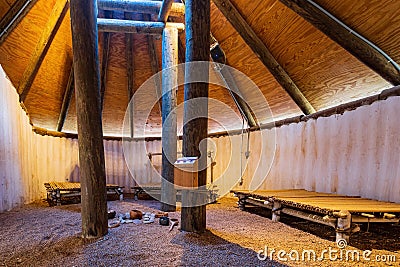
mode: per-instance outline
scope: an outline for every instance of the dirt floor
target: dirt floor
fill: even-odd
[[[334,241],[334,231],[323,226],[284,216],[281,223],[273,223],[268,218],[268,213],[256,208],[241,212],[236,206],[236,198],[225,198],[207,207],[207,232],[202,235],[181,232],[177,227],[170,232],[169,227],[159,225],[158,219],[152,224],[124,224],[119,227],[110,229],[105,237],[85,243],[80,237],[81,226],[80,221],[80,204],[65,205],[57,207],[49,207],[44,203],[32,204],[0,214],[0,266],[400,266],[400,226],[394,226],[371,225],[368,234],[364,225],[361,232],[351,237],[351,245],[339,250]],[[158,202],[150,200],[108,201],[109,208],[124,214],[134,208],[143,211],[156,212],[160,206]],[[170,218],[180,219],[180,211],[168,214]],[[267,250],[268,257],[264,257]],[[312,252],[316,255],[314,260]]]

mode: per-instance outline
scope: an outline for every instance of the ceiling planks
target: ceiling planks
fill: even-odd
[[[59,118],[57,124],[57,131],[61,132],[63,128],[68,112],[70,105],[70,104],[74,89],[74,75],[73,64],[70,69],[70,73],[69,77],[65,91],[62,104],[60,113]]]
[[[317,28],[344,48],[354,56],[381,76],[395,86],[400,84],[400,71],[394,67],[389,58],[385,57],[381,52],[374,48],[366,41],[334,19],[311,2],[308,0],[279,0],[284,4]]]
[[[245,41],[254,52],[261,60],[281,86],[284,88],[294,101],[306,115],[316,112],[313,107],[283,68],[276,60],[262,41],[255,33],[238,11],[234,5],[228,0],[213,0],[214,3]]]
[[[29,11],[35,4],[38,0],[18,0],[20,1],[15,1],[1,20],[0,23],[0,44],[4,42],[10,32],[14,31],[13,30],[25,16]]]
[[[27,96],[38,71],[57,32],[69,7],[69,0],[63,0],[61,1],[57,1],[53,8],[52,12],[46,25],[37,44],[34,52],[30,60],[29,64],[25,70],[22,78],[19,84],[18,88],[18,92],[20,95],[20,101],[24,102]]]
[[[102,111],[104,107],[104,97],[106,88],[107,80],[107,75],[109,56],[110,45],[111,37],[112,33],[108,32],[104,32],[103,35],[102,57],[101,64],[101,70],[100,74],[101,76],[100,81],[101,85],[100,88],[101,106]],[[104,17],[109,19],[113,18],[113,12],[111,11],[104,11]]]

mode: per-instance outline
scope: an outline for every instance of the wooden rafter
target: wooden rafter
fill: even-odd
[[[158,17],[158,21],[165,22],[167,21],[168,17],[172,7],[174,0],[163,0],[162,5],[159,12]]]
[[[157,74],[160,70],[160,63],[158,54],[156,48],[155,39],[153,36],[149,35],[147,37],[148,46],[148,50],[150,57],[151,66],[152,72],[153,75]],[[159,106],[160,114],[161,112],[161,82],[160,77],[161,76],[157,75],[153,78],[155,78],[155,83],[157,90],[157,94]],[[150,15],[146,14],[143,14],[143,20],[148,21],[152,20],[151,19]]]
[[[217,41],[210,31],[210,39],[213,40],[211,47],[211,57],[213,61],[217,63],[224,64],[220,66],[218,72],[221,78],[225,84],[234,102],[242,116],[245,118],[249,126],[250,127],[254,127],[258,126],[258,124],[253,113],[252,113],[251,109],[244,99],[241,96],[241,91],[236,82],[229,68],[228,68],[223,65],[227,64],[227,59],[225,54]]]
[[[159,14],[163,4],[161,1],[137,1],[105,0],[98,0],[98,7],[99,9],[119,11],[128,12],[133,12],[147,14]],[[180,3],[171,3],[170,14],[172,16],[183,16],[185,12],[185,6]]]
[[[101,105],[103,111],[104,105],[104,100],[107,81],[107,74],[109,58],[110,45],[111,37],[111,33],[107,32],[104,32],[103,35],[102,59],[101,70],[101,85],[100,89],[101,95]],[[104,11],[104,14],[105,18],[111,19],[113,16],[113,12],[111,11]]]
[[[350,31],[341,23],[334,19],[331,15],[324,12],[312,2],[305,0],[279,0],[284,4],[325,34],[349,52],[358,59],[377,73],[383,78],[394,85],[400,85],[400,73],[389,60],[381,53],[370,45],[364,40]]]
[[[283,68],[277,61],[265,45],[231,2],[230,0],[213,0],[214,3],[236,30],[261,61],[268,69],[277,81],[286,91],[303,112],[303,113],[307,115],[315,112],[315,110],[303,94]]]
[[[142,22],[144,21],[136,21],[113,19],[107,19],[99,18],[97,20],[98,26],[98,30],[102,32],[122,32],[129,33],[148,34],[161,35],[165,27],[176,27],[179,31],[183,31],[185,27],[183,23],[169,23],[148,21]]]
[[[48,21],[42,33],[34,51],[30,59],[29,64],[25,70],[19,84],[18,91],[20,95],[20,101],[24,102],[29,92],[33,82],[43,61],[54,38],[62,22],[69,7],[69,0],[62,0],[56,2],[51,13]]]
[[[7,37],[25,16],[29,11],[35,4],[38,0],[17,0],[19,1],[14,1],[14,3],[11,7],[7,12],[0,22],[0,44],[2,44]]]
[[[127,66],[126,64],[127,78],[127,87],[129,111],[129,117],[130,137],[133,138],[134,136],[134,130],[133,105],[129,105],[129,102],[133,96],[134,92],[134,82],[135,78],[134,73],[134,55],[133,57],[134,43],[133,34],[127,33],[126,35],[125,33],[126,51],[125,50]],[[132,20],[133,18],[132,13],[124,13],[124,18],[128,20]]]
[[[67,114],[69,109],[70,103],[74,89],[74,73],[73,66],[72,64],[69,77],[65,91],[62,104],[60,113],[57,125],[57,131],[61,132],[65,122]]]

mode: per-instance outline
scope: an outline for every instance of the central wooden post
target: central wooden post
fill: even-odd
[[[104,162],[104,155],[101,112],[100,89],[100,81],[98,55],[98,36],[96,23],[97,15],[97,9],[96,0],[71,0],[70,6],[72,31],[72,37],[76,103],[78,131],[79,154],[80,176],[81,183],[82,219],[82,238],[100,237],[108,233],[106,191],[106,180]]]
[[[177,157],[177,116],[176,112],[177,98],[176,93],[178,81],[178,71],[177,67],[178,61],[178,29],[171,27],[167,27],[163,30],[162,43],[162,66],[163,70],[162,75],[162,174],[161,193],[162,211],[176,211],[176,196],[174,188],[174,163]]]
[[[196,156],[200,158],[199,166],[205,166],[204,162],[206,159],[207,149],[206,145],[201,148],[205,151],[200,151],[199,145],[202,140],[207,138],[208,124],[208,105],[207,101],[200,101],[193,104],[187,104],[191,100],[196,101],[196,98],[208,98],[208,66],[203,68],[194,68],[187,65],[185,68],[184,105],[183,152],[183,156]],[[186,63],[197,61],[209,61],[210,51],[209,41],[210,31],[210,0],[187,0],[185,4],[186,44]],[[205,231],[206,225],[206,205],[198,205],[191,198],[192,203],[196,206],[188,207],[182,207],[181,214],[181,229],[184,231],[201,233]],[[206,181],[207,175],[205,167],[204,170],[199,171],[198,176],[198,187],[206,185]],[[199,83],[188,83],[194,75],[199,76],[199,72],[205,82]]]

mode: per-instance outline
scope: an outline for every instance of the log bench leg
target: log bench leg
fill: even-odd
[[[349,243],[349,239],[351,230],[351,213],[348,211],[340,211],[337,221],[336,234],[336,241],[339,246],[340,244],[338,243],[342,241],[340,240],[345,240],[347,245]]]
[[[238,202],[238,206],[241,211],[244,211],[245,209],[245,204],[247,197],[245,196],[238,196],[239,200]]]
[[[59,189],[56,189],[56,204],[57,206],[61,206],[61,194]]]
[[[272,221],[275,222],[279,222],[280,218],[281,208],[281,203],[276,201],[273,202],[272,217]]]
[[[123,193],[123,188],[120,187],[116,189],[116,192],[119,196],[119,200],[122,201],[123,201],[124,198]]]

